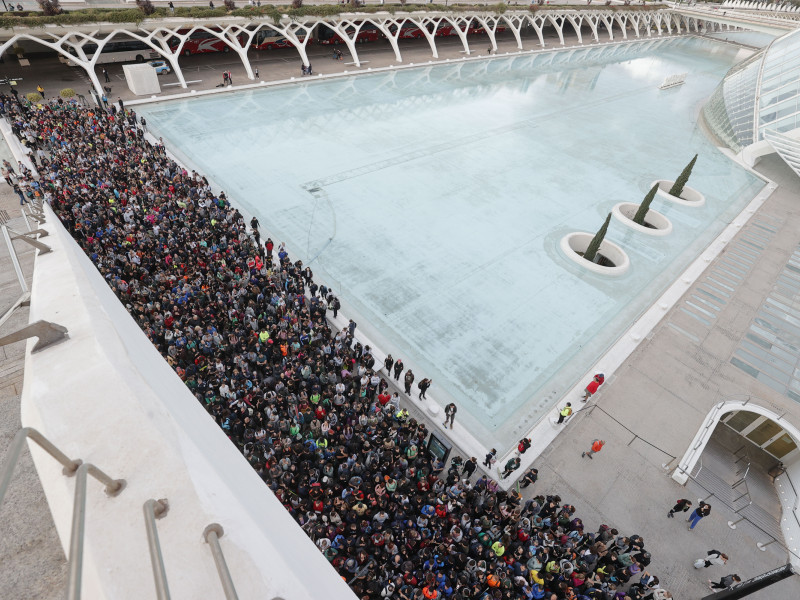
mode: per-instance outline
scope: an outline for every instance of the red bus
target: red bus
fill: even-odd
[[[370,23],[365,23],[360,29],[355,40],[356,43],[360,43],[373,42],[377,41],[383,37],[377,27]],[[318,43],[324,45],[341,44],[345,42],[335,31],[324,25],[320,25],[318,29]],[[355,30],[354,27],[348,27],[346,31],[351,36]]]
[[[181,48],[181,53],[186,56],[197,54],[216,52],[229,52],[231,47],[217,37],[205,30],[196,30],[190,35]],[[172,52],[176,51],[181,42],[178,37],[174,36],[168,40],[168,44]],[[188,29],[180,30],[178,33],[183,34],[189,31]],[[213,30],[219,32],[219,30]]]
[[[250,48],[257,50],[269,50],[283,48],[290,48],[294,47],[294,43],[278,32],[265,28],[258,31]],[[302,43],[306,36],[298,36],[298,40]]]

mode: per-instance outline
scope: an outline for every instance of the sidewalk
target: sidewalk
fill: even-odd
[[[25,449],[16,468],[5,501],[0,507],[0,522],[4,523],[0,531],[0,597],[18,600],[54,600],[63,597],[66,586],[67,563],[57,535],[53,520],[29,451]],[[22,387],[26,341],[0,347],[0,461],[4,460],[6,452],[14,436],[21,429],[19,400]],[[4,312],[20,296],[20,287],[4,241],[0,241],[0,311]],[[27,231],[24,220],[20,216],[19,199],[4,181],[0,178],[0,210],[6,210],[12,219],[8,225],[21,232]],[[14,245],[24,274],[30,286],[34,260],[34,249],[26,243],[17,241]],[[28,308],[20,307],[0,329],[0,336],[16,331],[28,322]],[[0,138],[0,145],[5,146]]]

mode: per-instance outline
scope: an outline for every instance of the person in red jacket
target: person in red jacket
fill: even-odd
[[[599,452],[605,444],[604,440],[595,439],[592,443],[590,450],[582,453],[582,457],[587,456],[591,459],[593,454]]]
[[[600,373],[595,375],[590,383],[586,387],[584,396],[581,400],[585,403],[598,389],[602,385],[604,381],[604,374]]]

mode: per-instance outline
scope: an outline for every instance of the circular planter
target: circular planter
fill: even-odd
[[[594,234],[582,232],[573,232],[563,237],[560,242],[560,248],[567,257],[581,267],[595,273],[608,276],[619,276],[627,272],[630,265],[630,260],[622,248],[612,242],[605,240],[601,243],[599,253],[614,266],[607,266],[587,261],[581,255],[585,252],[594,236]]]
[[[658,180],[651,183],[650,187],[657,184],[659,187],[657,191],[658,196],[679,205],[695,207],[699,207],[705,205],[705,198],[703,194],[689,186],[685,186],[680,197],[674,196],[668,193],[675,181],[667,180]]]
[[[647,235],[656,236],[665,236],[671,233],[673,229],[671,221],[663,215],[652,209],[648,210],[645,219],[647,226],[640,225],[632,221],[639,207],[639,204],[623,202],[615,205],[612,210],[612,216],[629,228]]]

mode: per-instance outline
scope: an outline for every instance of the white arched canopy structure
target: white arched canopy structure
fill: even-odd
[[[377,28],[389,42],[399,63],[403,60],[398,40],[400,29],[407,24],[417,28],[429,43],[433,59],[438,57],[436,30],[443,22],[451,25],[466,54],[471,54],[469,30],[477,26],[487,35],[493,51],[497,50],[497,32],[507,26],[513,34],[518,49],[523,50],[522,29],[531,26],[541,47],[546,47],[543,29],[551,26],[558,36],[558,45],[565,45],[564,28],[574,31],[580,43],[614,41],[615,23],[625,40],[629,28],[637,38],[644,34],[686,31],[690,22],[698,31],[698,22],[665,9],[641,11],[599,9],[594,10],[509,10],[501,15],[490,11],[459,12],[369,13],[354,13],[325,17],[285,17],[276,22],[267,17],[230,17],[220,21],[195,19],[146,20],[141,23],[114,24],[101,33],[99,26],[93,31],[85,26],[77,26],[71,31],[69,26],[10,31],[10,37],[0,44],[0,56],[22,39],[37,42],[69,59],[73,64],[85,70],[97,92],[102,93],[102,86],[95,70],[101,53],[115,37],[123,36],[137,40],[169,63],[182,88],[188,87],[179,63],[183,46],[193,33],[200,31],[218,39],[240,58],[249,79],[254,80],[254,73],[247,55],[255,37],[262,28],[274,30],[291,42],[305,65],[309,65],[307,46],[318,27],[326,26],[336,33],[347,47],[356,66],[361,65],[356,46],[359,32],[368,23]],[[96,45],[97,49],[90,57],[84,50],[87,44]],[[582,26],[591,30],[591,38],[583,39]]]

